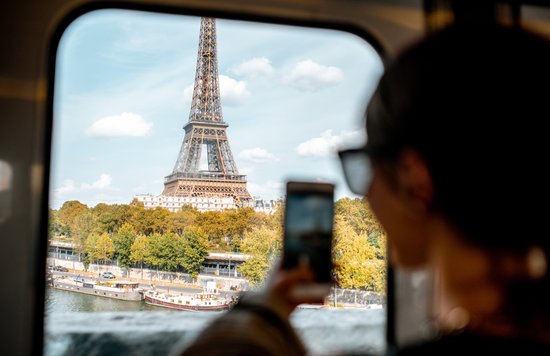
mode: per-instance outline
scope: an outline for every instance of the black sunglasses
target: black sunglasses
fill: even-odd
[[[373,176],[373,170],[371,160],[367,152],[364,148],[359,148],[357,149],[350,149],[339,151],[338,155],[340,159],[346,181],[351,191],[356,194],[365,196],[371,183]]]

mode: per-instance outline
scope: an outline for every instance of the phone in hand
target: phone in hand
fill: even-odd
[[[284,231],[282,269],[292,269],[304,264],[308,265],[314,274],[315,283],[298,287],[292,292],[298,297],[317,297],[322,298],[328,294],[332,283],[332,247],[334,212],[334,185],[329,183],[304,182],[288,181],[286,187],[286,197],[284,219]]]

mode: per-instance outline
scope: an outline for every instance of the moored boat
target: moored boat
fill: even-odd
[[[139,287],[139,282],[123,281],[124,280],[116,281],[102,282],[95,280],[86,280],[82,278],[53,278],[52,287],[57,289],[104,297],[129,301],[139,301],[143,300],[143,289]]]
[[[160,292],[154,289],[152,289],[145,292],[144,297],[147,304],[164,307],[182,310],[199,311],[221,311],[229,309],[233,305],[233,300],[222,296],[218,293],[206,292],[198,293],[190,295],[176,295]]]

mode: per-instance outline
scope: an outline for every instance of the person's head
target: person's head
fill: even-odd
[[[430,263],[445,257],[445,263],[465,272],[474,262],[448,251],[463,251],[460,247],[470,247],[484,256],[485,265],[471,268],[483,269],[497,278],[502,269],[516,280],[529,280],[545,272],[542,264],[550,242],[546,230],[546,206],[550,178],[547,172],[545,120],[550,119],[550,97],[545,89],[550,83],[550,44],[537,36],[514,29],[491,27],[450,27],[424,40],[405,51],[387,68],[367,109],[367,143],[364,149],[372,162],[373,176],[365,192],[371,207],[387,232],[393,258],[399,264],[409,267]],[[538,266],[529,261],[535,255]]]

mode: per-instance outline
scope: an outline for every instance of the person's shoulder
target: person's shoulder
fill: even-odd
[[[500,337],[488,336],[465,333],[464,334],[450,335],[444,336],[435,340],[416,344],[405,347],[397,352],[397,356],[436,355],[466,355],[470,354],[511,355],[550,355],[550,345],[541,342],[519,337]]]

